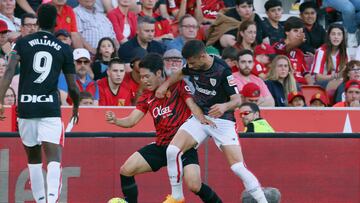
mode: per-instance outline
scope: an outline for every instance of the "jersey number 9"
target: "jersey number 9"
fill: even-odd
[[[36,83],[42,83],[48,76],[51,70],[52,63],[53,59],[52,55],[48,52],[44,51],[40,51],[35,53],[33,61],[33,69],[36,73],[40,73],[41,75],[33,82]]]

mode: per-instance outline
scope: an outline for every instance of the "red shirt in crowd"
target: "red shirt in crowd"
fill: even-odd
[[[286,55],[289,59],[292,65],[294,72],[294,76],[297,82],[303,84],[307,84],[307,82],[304,76],[309,73],[308,69],[306,66],[305,58],[304,57],[304,53],[298,48],[296,48],[290,51],[291,52],[286,52],[286,45],[284,41],[282,41],[274,44],[274,48],[276,52],[276,54]]]
[[[57,13],[56,24],[55,31],[62,29],[64,29],[68,31],[69,33],[74,32],[78,32],[77,27],[75,14],[71,6],[69,6],[65,4],[62,8],[60,12]]]
[[[262,73],[267,74],[269,70],[266,66],[259,62],[255,59],[254,60],[254,66],[251,72],[254,75],[260,77],[258,76]]]
[[[112,92],[109,86],[108,77],[106,77],[97,81],[99,89],[99,106],[131,106],[132,104],[131,102],[133,98],[132,94],[130,90],[127,86],[126,84],[122,83],[119,88],[117,93],[115,94]]]
[[[210,19],[216,19],[218,12],[225,7],[224,2],[220,0],[202,0],[202,4],[201,6],[204,17]],[[186,9],[186,13],[188,13],[192,15],[194,15],[195,10],[196,6],[196,0],[188,0],[187,2]],[[175,0],[175,2],[176,6],[172,8],[167,3],[168,11],[169,13],[180,8],[181,2],[183,0]]]
[[[119,8],[120,7],[117,7],[109,12],[107,15],[113,26],[116,36],[116,37],[119,42],[123,40],[124,38],[123,33],[124,29],[124,25],[126,16],[123,14]],[[128,39],[129,39],[133,38],[136,34],[137,20],[137,16],[134,12],[130,11],[128,11],[127,16],[127,20],[130,27],[130,31],[131,31],[130,35]]]
[[[155,97],[155,92],[146,90],[139,99],[136,108],[144,113],[149,112],[153,118],[154,124],[156,131],[156,145],[168,145],[176,133],[178,129],[190,116],[191,112],[187,106],[185,101],[192,96],[190,90],[186,85],[184,81],[180,81],[169,88],[164,98],[160,99]]]
[[[170,22],[169,20],[164,18],[160,15],[154,12],[152,17],[156,20],[155,25],[155,37],[159,37],[163,35],[171,33],[171,27]],[[142,10],[138,15],[141,16],[145,16],[145,15]]]

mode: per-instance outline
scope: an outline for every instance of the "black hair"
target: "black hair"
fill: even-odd
[[[255,103],[249,102],[245,102],[241,104],[239,108],[243,107],[244,106],[249,106],[250,108],[254,113],[259,112],[259,116],[260,114],[260,110],[259,106]]]
[[[137,22],[137,26],[140,26],[145,23],[150,24],[155,24],[156,22],[156,21],[153,17],[147,16],[139,16]]]
[[[190,58],[191,57],[198,56],[203,53],[206,53],[206,49],[205,45],[202,41],[198,40],[190,40],[186,42],[182,50],[182,56],[186,59]]]
[[[99,60],[102,61],[102,54],[100,53],[100,49],[102,42],[107,40],[110,41],[110,42],[112,45],[114,49],[114,51],[111,56],[111,58],[115,58],[117,56],[116,47],[114,42],[113,39],[112,39],[109,37],[104,37],[99,40],[99,41],[96,49],[95,60]]]
[[[21,17],[21,25],[24,25],[25,24],[25,20],[26,18],[37,19],[37,16],[35,14],[31,13],[24,13]]]
[[[235,48],[231,46],[230,47],[226,47],[222,52],[222,59],[226,60],[224,59],[238,60],[238,50]]]
[[[86,99],[90,99],[94,100],[94,99],[91,93],[90,93],[86,91],[81,91],[83,92],[80,92],[79,96],[79,100]]]
[[[37,11],[38,18],[38,22],[40,29],[48,30],[52,30],[55,28],[57,15],[57,10],[55,6],[51,4],[41,4]]]
[[[298,17],[292,16],[290,17],[285,21],[284,28],[285,32],[289,32],[292,29],[302,28],[304,27],[304,23],[303,20]]]
[[[139,68],[143,68],[147,69],[151,72],[155,74],[156,74],[156,72],[160,70],[162,74],[163,78],[164,76],[164,64],[162,56],[156,53],[149,53],[141,60],[139,64]]]
[[[267,12],[270,8],[281,6],[279,7],[282,7],[282,2],[278,0],[269,0],[265,3],[264,7]]]
[[[306,9],[311,8],[313,8],[316,12],[318,11],[318,7],[316,3],[311,1],[306,1],[308,2],[302,2],[304,3],[300,4],[299,9],[300,13],[303,13]]]
[[[254,55],[252,51],[248,49],[244,49],[240,51],[239,52],[237,56],[237,58],[238,60],[241,56],[246,55],[251,55],[253,58]]]
[[[120,58],[116,57],[114,58],[113,58],[109,61],[108,68],[109,69],[111,69],[112,65],[115,64],[121,64],[125,65],[125,64]]]
[[[240,5],[246,3],[250,5],[253,5],[253,0],[236,0],[235,2],[238,7]]]

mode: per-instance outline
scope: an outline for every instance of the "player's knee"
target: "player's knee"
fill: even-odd
[[[176,159],[177,155],[179,154],[180,150],[177,146],[173,145],[169,145],[167,148],[166,153],[167,158],[170,159]]]
[[[190,191],[191,191],[195,193],[199,192],[201,187],[201,182],[200,178],[196,178],[192,179],[185,179],[186,184]]]
[[[132,170],[128,167],[126,165],[122,165],[120,168],[120,174],[124,176],[133,176],[134,174],[133,170]]]

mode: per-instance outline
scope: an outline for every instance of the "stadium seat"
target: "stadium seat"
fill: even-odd
[[[326,90],[324,90],[321,86],[317,85],[303,85],[302,84],[301,89],[306,101],[306,105],[309,106],[310,104],[310,100],[313,95],[317,93],[320,93],[326,95],[326,97],[328,97],[327,94]]]

